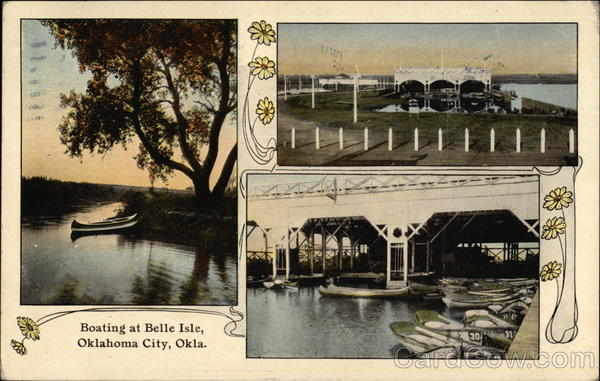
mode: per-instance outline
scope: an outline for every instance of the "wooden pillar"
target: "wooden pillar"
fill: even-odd
[[[321,221],[321,234],[322,240],[321,244],[322,258],[322,264],[323,274],[325,274],[326,268],[326,231],[324,226]]]
[[[426,272],[429,272],[430,270],[430,264],[431,260],[430,255],[430,242],[431,241],[427,240],[426,247]]]
[[[386,229],[386,279],[388,286],[391,279],[391,246],[390,242],[391,236],[391,226],[387,226]]]
[[[290,275],[290,236],[289,231],[290,233],[290,229],[288,226],[286,230],[285,241],[285,270],[286,276],[285,274],[285,279],[288,280]]]
[[[411,246],[411,273],[414,273],[415,271],[415,246],[413,241],[410,246]],[[409,243],[410,242],[407,242],[407,246]]]
[[[310,236],[310,249],[309,253],[310,257],[310,274],[313,275],[314,273],[314,227],[315,226],[311,227]]]
[[[343,237],[341,231],[339,231],[336,238],[338,242],[338,254],[339,268],[340,272],[343,268]]]

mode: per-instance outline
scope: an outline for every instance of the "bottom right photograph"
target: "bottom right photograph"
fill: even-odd
[[[247,358],[344,358],[535,359],[539,352],[539,268],[540,264],[539,177],[535,175],[424,175],[292,174],[249,174],[247,178],[246,264],[247,286]]]

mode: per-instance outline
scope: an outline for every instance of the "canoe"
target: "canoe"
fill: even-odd
[[[508,349],[516,333],[517,326],[503,319],[499,316],[487,310],[480,310],[471,310],[465,311],[465,315],[464,320],[467,325],[481,329],[488,338],[492,344],[504,349]]]
[[[426,293],[431,293],[438,292],[442,289],[440,285],[435,285],[429,284],[413,281],[409,281],[409,285],[412,291]]]
[[[136,225],[138,221],[137,213],[130,216],[124,217],[115,217],[107,219],[102,221],[87,223],[81,223],[76,220],[73,221],[71,225],[72,232],[109,232],[126,229],[132,227]]]
[[[477,345],[481,345],[483,340],[483,333],[481,329],[471,327],[462,322],[448,318],[432,310],[419,310],[415,312],[415,321],[417,325],[440,334],[457,339],[460,339],[471,344]]]
[[[367,298],[393,298],[407,296],[411,288],[408,286],[396,289],[376,289],[360,288],[337,286],[331,283],[328,287],[320,286],[319,291],[320,295],[326,297],[344,297]]]

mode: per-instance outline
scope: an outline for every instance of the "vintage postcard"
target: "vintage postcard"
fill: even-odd
[[[161,2],[8,2],[3,6],[2,196],[0,376],[4,379],[135,380],[224,379],[465,379],[594,380],[599,370],[598,243],[599,8],[592,2],[444,2],[426,1],[368,2]]]

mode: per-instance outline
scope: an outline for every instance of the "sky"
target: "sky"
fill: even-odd
[[[439,67],[443,56],[443,67],[479,66],[489,68],[493,74],[530,74],[545,73],[549,74],[576,73],[577,25],[572,24],[278,24],[278,66],[280,74],[322,74],[353,73],[356,65],[361,74],[393,74],[394,67]]]
[[[81,159],[69,157],[59,139],[58,125],[68,110],[59,108],[59,94],[74,91],[85,91],[87,80],[92,77],[90,72],[79,73],[77,60],[72,56],[70,51],[54,47],[54,41],[50,35],[48,29],[35,20],[22,20],[22,175],[27,177],[34,176],[43,176],[68,181],[144,186],[150,186],[147,171],[138,169],[133,156],[138,153],[139,142],[137,138],[127,145],[127,151],[119,145],[103,156],[93,155],[86,151]],[[222,129],[216,168],[211,179],[211,183],[216,182],[223,163],[236,140],[236,124],[228,119]],[[192,185],[191,180],[176,170],[166,186],[158,180],[154,186],[182,189]]]

